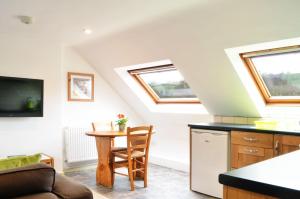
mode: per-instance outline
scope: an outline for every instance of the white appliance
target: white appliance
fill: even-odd
[[[199,129],[192,129],[191,136],[191,187],[192,190],[195,191],[219,198],[223,198],[223,186],[218,182],[218,178],[219,174],[223,173],[229,170],[229,133],[222,131],[205,130]]]

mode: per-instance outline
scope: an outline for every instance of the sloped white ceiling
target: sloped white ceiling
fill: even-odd
[[[116,74],[113,69],[117,67],[149,62],[170,58],[182,73],[187,81],[209,112],[216,115],[249,116],[259,116],[259,112],[226,55],[224,49],[245,45],[289,38],[300,36],[299,10],[300,0],[286,0],[282,1],[266,0],[213,0],[205,4],[201,3],[169,14],[148,22],[105,37],[100,37],[91,41],[75,46],[79,53],[103,75],[128,102],[138,109],[142,107],[138,99]]]
[[[116,31],[127,29],[146,20],[156,18],[167,12],[172,12],[185,7],[193,6],[198,0],[190,0],[186,1],[178,0],[125,0],[38,0],[0,0],[0,35],[13,35],[22,37],[39,38],[51,40],[58,40],[65,44],[76,43],[85,41],[95,36],[101,36],[109,34]],[[27,15],[33,17],[33,24],[29,25],[21,24],[17,17],[21,15]],[[87,36],[82,33],[83,28],[91,28],[95,34]],[[204,3],[210,0],[200,0]]]

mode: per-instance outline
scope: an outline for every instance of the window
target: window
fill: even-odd
[[[268,103],[300,103],[300,46],[291,46],[293,47],[288,47],[245,53],[241,54],[241,56],[249,70],[250,73],[253,77],[267,104]]]
[[[156,103],[200,103],[196,96],[193,93],[189,86],[184,80],[184,79],[178,70],[171,64],[170,65],[166,65],[146,68],[131,70],[128,71],[131,76],[135,78],[140,85],[141,85],[154,101]]]

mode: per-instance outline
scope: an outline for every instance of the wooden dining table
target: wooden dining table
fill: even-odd
[[[111,147],[111,140],[116,137],[128,136],[126,132],[118,131],[111,131],[107,130],[109,131],[95,131],[87,132],[86,135],[95,137],[98,155],[98,163],[96,173],[96,183],[106,187],[112,188],[114,181],[112,164]]]
[[[111,140],[117,137],[127,136],[127,135],[126,131],[116,131],[109,130],[105,131],[95,131],[87,132],[86,135],[95,137],[97,150],[98,154],[98,163],[96,171],[96,183],[103,186],[107,187],[112,188],[112,187],[114,183],[114,172],[112,166],[112,150]],[[137,173],[135,177],[142,177],[141,173]],[[144,134],[146,132],[142,131],[138,133]],[[152,131],[152,134],[156,133]]]

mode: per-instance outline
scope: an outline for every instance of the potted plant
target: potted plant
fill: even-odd
[[[124,114],[119,114],[117,115],[118,119],[117,121],[116,119],[116,122],[119,128],[119,131],[124,131],[126,126],[126,124],[128,120],[128,118],[126,118]]]

